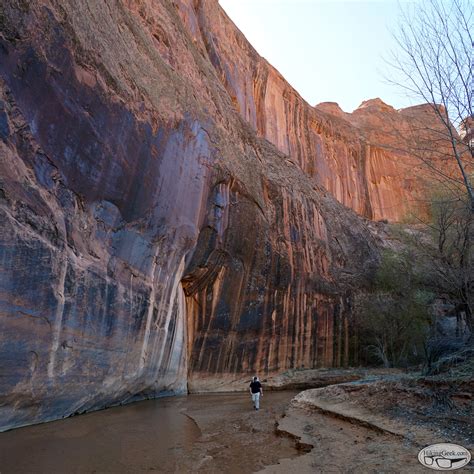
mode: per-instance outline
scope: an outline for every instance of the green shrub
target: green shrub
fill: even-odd
[[[422,362],[424,355],[424,342],[429,332],[430,322],[430,308],[435,296],[426,289],[423,283],[423,275],[417,274],[415,260],[413,255],[385,250],[381,262],[375,276],[372,291],[358,296],[356,307],[357,324],[359,329],[359,337],[362,347],[362,355],[367,364],[381,363],[386,367],[399,367]]]

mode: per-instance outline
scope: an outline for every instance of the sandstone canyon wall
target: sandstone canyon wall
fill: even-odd
[[[427,127],[436,128],[436,120],[428,105],[398,111],[377,99],[367,101],[351,114],[345,113],[335,103],[326,103],[313,107],[306,103],[274,67],[259,55],[221,9],[216,8],[212,0],[193,2],[193,8],[189,7],[190,2],[182,0],[180,4],[185,23],[194,42],[206,51],[220,79],[240,114],[260,136],[268,140],[300,166],[305,173],[327,189],[339,201],[359,214],[373,220],[386,219],[397,222],[416,214],[425,214],[426,191],[432,184],[432,171],[413,155],[414,142],[419,140],[419,130]],[[448,170],[452,160],[446,159]],[[347,87],[351,87],[349,73]],[[329,70],[320,74],[332,74]],[[440,167],[446,169],[444,161]]]
[[[335,366],[350,362],[351,292],[367,283],[378,257],[377,243],[363,219],[339,202],[370,218],[398,216],[382,213],[394,183],[382,188],[379,182],[387,156],[357,136],[357,127],[336,114],[310,108],[266,62],[261,59],[222,12],[216,1],[90,0],[8,0],[0,5],[0,430],[47,420],[143,398],[214,387],[217,380],[256,372],[273,373],[295,367]]]

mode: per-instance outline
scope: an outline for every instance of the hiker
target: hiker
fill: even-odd
[[[263,398],[263,393],[262,386],[258,379],[259,378],[255,376],[250,384],[250,392],[254,406],[254,410],[259,410],[259,401],[261,395]]]

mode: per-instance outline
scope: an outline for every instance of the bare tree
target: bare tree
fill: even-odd
[[[471,0],[453,0],[446,2],[439,0],[424,0],[405,10],[402,17],[398,32],[394,35],[399,48],[388,63],[396,69],[397,80],[392,82],[406,90],[413,98],[430,105],[437,123],[424,134],[417,130],[422,144],[420,148],[423,161],[439,176],[452,179],[443,167],[443,161],[433,159],[441,154],[454,161],[459,171],[458,180],[468,197],[470,211],[474,213],[474,196],[472,179],[473,155],[473,146],[472,131],[474,118],[473,109],[473,39],[474,5]],[[463,131],[460,135],[455,127]]]
[[[472,334],[474,330],[473,312],[474,268],[474,259],[472,241],[473,237],[474,215],[462,200],[454,202],[442,198],[433,202],[433,223],[431,227],[433,234],[433,246],[425,244],[417,246],[427,259],[428,266],[425,270],[431,274],[435,289],[439,293],[447,295],[451,301],[456,302],[456,311],[460,324],[466,324]]]

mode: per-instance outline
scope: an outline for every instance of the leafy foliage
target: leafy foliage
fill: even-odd
[[[423,347],[424,341],[429,331],[430,319],[430,307],[435,295],[425,288],[423,276],[417,272],[413,255],[386,250],[383,254],[381,263],[375,275],[373,288],[371,292],[358,297],[356,309],[358,323],[361,340],[365,342],[365,354],[367,363],[383,363],[385,367],[403,366],[421,361],[424,352]]]

